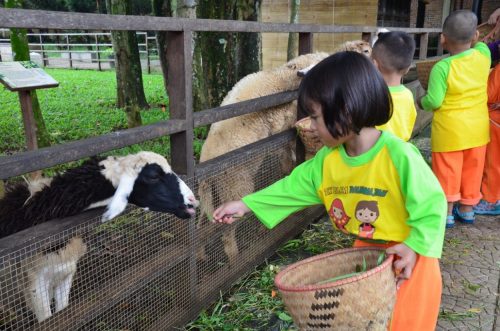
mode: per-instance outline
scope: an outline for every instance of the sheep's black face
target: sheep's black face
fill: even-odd
[[[141,207],[154,211],[171,213],[180,218],[186,219],[195,215],[195,208],[199,205],[193,193],[181,179],[174,173],[167,173],[157,164],[147,164],[141,171],[135,181],[134,186],[129,198],[129,202]]]

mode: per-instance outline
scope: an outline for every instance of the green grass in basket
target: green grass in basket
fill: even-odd
[[[356,271],[355,272],[337,276],[326,280],[321,281],[316,283],[316,285],[320,285],[352,277],[359,274],[364,272],[367,271],[367,265],[365,257],[363,257],[363,261],[362,265],[356,265],[355,269]],[[385,257],[385,251],[382,251],[379,255],[378,259],[377,260],[377,266],[378,266],[384,261]]]

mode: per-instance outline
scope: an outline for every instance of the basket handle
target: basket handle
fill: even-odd
[[[500,32],[500,18],[496,23],[494,28],[480,40],[486,43],[488,43],[490,39],[494,39],[495,36],[497,32]],[[488,25],[488,23],[486,22],[481,24],[480,23],[479,27],[481,26]]]

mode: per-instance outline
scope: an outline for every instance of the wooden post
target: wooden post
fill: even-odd
[[[39,41],[41,54],[43,66],[47,66],[48,65],[48,61],[45,56],[43,44],[42,34],[39,34]]]
[[[96,51],[96,55],[98,66],[98,70],[101,71],[102,69],[101,65],[100,52],[99,48],[98,37],[96,33],[95,35],[95,39]]]
[[[441,40],[441,34],[438,34],[437,47],[437,54],[438,56],[442,56],[443,54],[443,47],[440,40]]]
[[[71,50],[69,44],[69,35],[66,35],[66,44],[67,42],[66,46],[69,56],[69,64],[71,69],[73,68],[72,57]]]
[[[301,55],[311,53],[313,50],[313,34],[311,33],[299,33],[299,37],[298,54]]]
[[[372,32],[362,32],[361,40],[362,38],[362,40],[367,42],[370,43],[370,42],[373,38],[374,33]]]
[[[31,98],[31,90],[23,90],[19,92],[19,97],[21,108],[23,120],[26,136],[26,142],[28,150],[33,150],[38,148],[36,134],[36,125],[33,113]]]
[[[419,59],[422,60],[427,58],[428,42],[428,33],[422,33],[420,36],[420,44],[419,55]]]
[[[146,31],[145,34],[145,42],[146,52],[147,68],[148,74],[151,74],[151,67],[150,58],[148,42],[148,36]]]
[[[298,54],[301,55],[311,53],[313,50],[313,33],[299,33],[299,42],[298,49],[299,47]],[[296,165],[300,164],[305,161],[305,147],[301,140],[297,138],[296,141]],[[305,114],[299,111],[297,107],[297,120],[305,117]]]
[[[194,174],[193,127],[193,109],[192,86],[192,31],[185,31],[167,32],[167,50],[169,91],[168,91],[170,103],[170,119],[181,119],[185,120],[187,130],[170,136],[171,154],[171,161],[172,169],[179,174],[184,174],[191,178]]]

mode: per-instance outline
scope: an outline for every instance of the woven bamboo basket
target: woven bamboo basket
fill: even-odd
[[[496,41],[500,39],[500,20],[495,24],[497,25],[491,25],[486,22],[479,25],[477,29],[479,32],[479,40],[484,41],[482,42],[488,43]]]
[[[430,74],[432,68],[437,62],[446,57],[447,56],[440,56],[438,57],[434,57],[423,60],[416,61],[416,65],[417,77],[420,82],[421,85],[426,91],[428,87],[428,82]]]
[[[318,150],[323,147],[323,145],[316,134],[311,128],[311,117],[306,117],[294,123],[299,135],[299,136],[305,147],[306,155],[314,156]]]
[[[337,250],[306,259],[291,265],[278,273],[275,278],[275,284],[279,290],[288,311],[291,315],[296,326],[301,330],[386,330],[394,306],[396,295],[396,281],[392,267],[393,255],[388,256],[378,267],[377,262],[382,249],[373,247],[343,249]],[[352,277],[328,283],[317,284],[325,280],[354,272],[357,265],[363,265],[363,257],[366,262],[367,270]]]

